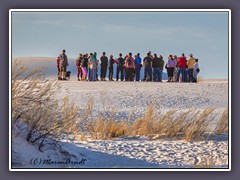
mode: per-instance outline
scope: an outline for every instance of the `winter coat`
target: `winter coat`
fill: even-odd
[[[183,56],[179,58],[178,61],[178,67],[181,68],[186,68],[186,65],[187,61],[185,56]]]
[[[60,60],[59,65],[62,66],[68,66],[68,61],[67,57],[65,53],[63,53],[59,55]]]
[[[190,57],[188,61],[187,60],[188,69],[193,69],[194,67],[195,62],[195,58],[191,57]]]

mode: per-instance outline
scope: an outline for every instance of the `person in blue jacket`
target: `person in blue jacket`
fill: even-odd
[[[135,65],[135,80],[138,81],[140,80],[140,73],[142,65],[141,62],[142,64],[142,60],[140,56],[140,53],[137,53],[135,60],[134,59]]]

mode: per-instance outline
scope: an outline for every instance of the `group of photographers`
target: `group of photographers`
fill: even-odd
[[[175,55],[169,55],[166,62],[165,67],[164,62],[162,55],[157,56],[156,53],[152,55],[150,50],[143,59],[140,57],[140,53],[138,53],[133,57],[131,52],[123,57],[121,52],[116,59],[111,53],[108,59],[105,52],[103,52],[99,60],[97,58],[97,53],[83,54],[80,53],[78,58],[76,59],[75,63],[77,70],[77,81],[100,81],[106,81],[107,70],[109,70],[108,77],[108,81],[114,81],[113,77],[114,71],[114,64],[116,64],[116,75],[115,80],[125,81],[147,81],[162,82],[162,74],[164,68],[167,70],[168,78],[167,82],[180,82],[180,76],[181,78],[181,82],[197,82],[197,76],[200,71],[198,63],[198,59],[194,58],[192,54],[190,54],[188,60],[185,56],[183,52],[179,58]],[[57,60],[59,74],[62,80],[66,80],[66,71],[68,64],[68,60],[64,49],[59,56]],[[144,69],[144,76],[142,80],[140,79],[140,75],[141,69]],[[100,66],[100,79],[98,79],[98,69]]]

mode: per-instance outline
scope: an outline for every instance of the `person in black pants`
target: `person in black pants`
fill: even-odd
[[[131,51],[128,56],[127,56],[125,60],[126,70],[126,76],[125,81],[133,81],[134,79],[134,70],[135,66],[134,59],[132,56],[132,55]]]
[[[116,81],[118,81],[119,77],[119,73],[122,75],[120,77],[122,82],[124,78],[124,67],[125,61],[122,57],[122,53],[120,53],[119,55],[119,59],[118,57],[116,64],[117,62],[117,70],[116,77]]]
[[[110,55],[109,62],[109,81],[113,81],[113,66],[114,62],[113,55]]]
[[[106,81],[105,78],[106,78],[106,74],[108,65],[108,57],[107,59],[106,54],[104,51],[103,54],[100,59],[101,63],[101,81]]]

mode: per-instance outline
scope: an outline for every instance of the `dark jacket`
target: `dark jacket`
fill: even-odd
[[[117,66],[119,67],[123,67],[125,63],[125,60],[123,58],[119,57],[117,60]]]
[[[111,57],[109,60],[109,67],[113,67],[114,61],[113,57],[112,59]]]
[[[107,67],[108,65],[108,58],[105,56],[104,58],[103,55],[100,59],[102,68],[103,67]]]
[[[154,57],[152,61],[152,67],[155,68],[159,68],[160,66],[160,59],[156,57]]]
[[[152,63],[151,65],[152,61],[151,57],[147,56],[146,56],[143,61],[144,65],[144,67],[152,67]]]
[[[68,66],[68,61],[67,57],[65,53],[63,53],[59,55],[60,60],[59,65],[62,66]]]
[[[160,70],[163,70],[164,66],[164,62],[163,58],[160,59],[159,57],[159,66]]]
[[[84,67],[88,68],[88,58],[83,58],[82,65],[82,67]]]

